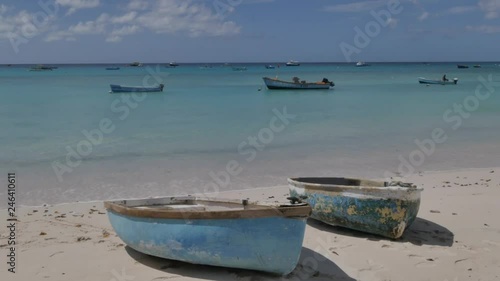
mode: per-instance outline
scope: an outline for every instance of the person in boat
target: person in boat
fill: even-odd
[[[446,76],[446,74],[444,74],[442,78],[442,82],[443,80],[444,82],[449,81]]]

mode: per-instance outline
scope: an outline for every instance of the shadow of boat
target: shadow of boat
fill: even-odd
[[[307,248],[303,247],[299,261],[294,271],[285,276],[280,276],[258,271],[220,267],[214,266],[192,264],[184,262],[160,258],[144,254],[126,246],[125,249],[130,256],[139,263],[154,269],[170,274],[199,279],[225,281],[232,281],[243,278],[250,278],[250,280],[257,280],[261,281],[268,280],[308,280],[312,278],[318,281],[334,280],[345,281],[355,281],[355,279],[351,278],[334,263],[319,253]]]
[[[409,242],[417,246],[426,245],[434,245],[438,246],[451,247],[454,242],[454,234],[446,228],[433,222],[417,217],[411,226],[407,229],[405,231],[403,235],[400,239],[392,239],[372,234],[349,229],[338,226],[333,226],[316,220],[310,219],[307,222],[309,226],[320,230],[342,235],[360,238],[365,238],[369,240],[379,241],[382,240],[389,240],[395,242]]]

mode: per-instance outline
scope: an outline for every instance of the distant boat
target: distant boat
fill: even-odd
[[[121,68],[119,67],[108,67],[104,69],[108,70],[118,70]]]
[[[402,236],[404,231],[415,221],[419,209],[422,189],[411,184],[396,182],[383,182],[345,178],[335,178],[292,178],[288,180],[290,195],[310,204],[312,208],[311,218],[330,224],[396,239]]]
[[[454,78],[453,80],[449,80],[445,81],[441,79],[427,79],[423,77],[419,77],[418,80],[420,84],[430,84],[449,85],[456,85],[458,82],[458,78]]]
[[[150,87],[138,86],[124,86],[113,84],[110,85],[111,89],[111,93],[118,93],[123,92],[121,93],[132,92],[162,92],[164,88],[164,84],[160,84],[159,86]]]
[[[300,81],[299,77],[294,77],[292,82],[284,81],[266,77],[262,77],[268,89],[279,89],[298,90],[302,90],[325,89],[329,89],[335,85],[334,83],[325,78],[320,82],[312,82]]]
[[[477,68],[481,68],[481,65],[475,65],[472,67]]]
[[[202,65],[204,66],[200,66],[199,69],[209,69],[213,67],[210,65]]]
[[[180,65],[175,62],[171,62],[170,61],[169,66],[174,67],[176,67]]]
[[[36,65],[38,66],[34,66],[30,68],[30,71],[51,71],[55,69],[57,69],[57,67],[48,66],[40,65]]]
[[[142,63],[138,62],[134,62],[132,63],[128,66],[137,67],[141,67],[144,65]]]
[[[266,67],[265,65],[266,69],[275,69],[275,66],[273,65],[266,65]]]
[[[307,218],[312,210],[306,203],[254,203],[247,200],[229,200],[213,198],[199,198],[187,196],[110,201],[104,202],[110,223],[117,234],[130,248],[145,254],[167,259],[197,264],[262,271],[283,275],[294,271],[301,254]]]
[[[457,65],[457,68],[461,69],[465,69],[470,67],[466,65],[465,65]]]
[[[356,63],[356,67],[363,67],[370,66],[370,65],[364,62],[360,61]]]
[[[300,66],[300,63],[298,61],[291,60],[285,64],[287,65],[285,66]]]
[[[232,67],[232,70],[235,71],[246,71],[247,69],[247,67]]]

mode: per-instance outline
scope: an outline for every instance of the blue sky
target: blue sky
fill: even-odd
[[[2,0],[0,7],[0,63],[83,63],[140,61],[145,62],[256,62],[297,60],[302,61],[490,61],[500,61],[500,0],[369,0],[365,1],[289,0],[153,0]],[[374,14],[384,15],[377,20]]]

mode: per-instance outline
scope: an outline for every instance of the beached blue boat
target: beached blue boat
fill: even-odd
[[[319,82],[307,82],[303,80],[301,82],[298,77],[294,77],[292,82],[285,81],[266,77],[262,77],[268,89],[272,89],[299,90],[314,90],[329,89],[335,85],[334,83],[325,78]]]
[[[130,247],[138,251],[149,255],[196,264],[256,270],[285,275],[291,272],[296,266],[301,252],[307,218],[312,210],[306,203],[265,204],[248,202],[248,200],[234,200],[204,199],[188,196],[186,197],[171,197],[144,199],[109,201],[104,203],[112,226],[120,238]]]
[[[111,93],[118,93],[139,92],[162,92],[164,88],[164,84],[160,84],[157,86],[150,87],[140,86],[125,86],[113,84],[110,85],[111,89]]]
[[[420,206],[420,194],[423,189],[410,184],[395,182],[390,183],[366,180],[343,178],[294,178],[288,180],[291,196],[299,198],[311,205],[312,209],[311,218],[316,219],[328,224],[335,225],[396,239],[401,237],[404,231],[412,224],[416,217]]]
[[[419,77],[418,80],[420,84],[429,84],[448,85],[456,85],[458,82],[458,78],[454,78],[453,80],[432,79],[427,79],[423,77]]]

